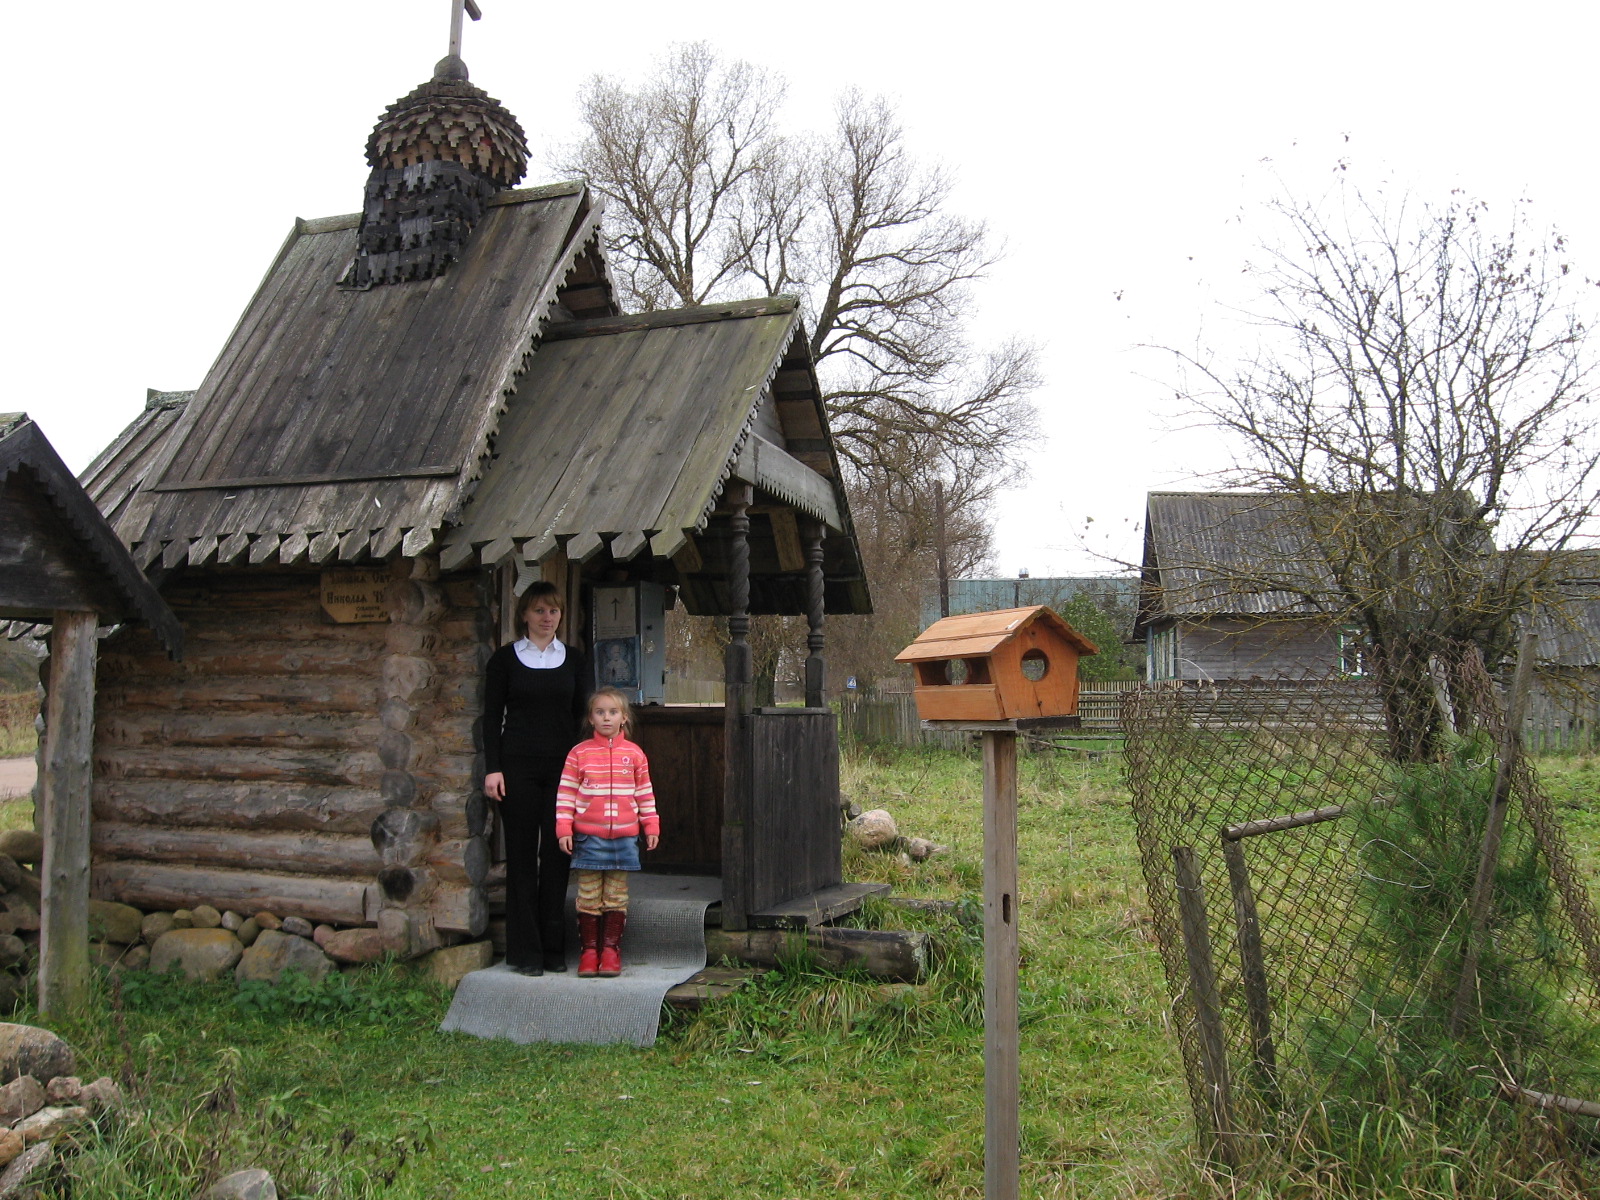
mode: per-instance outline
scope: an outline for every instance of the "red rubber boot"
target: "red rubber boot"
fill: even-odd
[[[581,952],[577,972],[578,977],[594,977],[601,973],[599,969],[602,915],[579,912],[577,917],[580,937]]]
[[[626,910],[608,910],[603,914],[602,947],[599,961],[598,974],[603,977],[615,977],[622,973],[620,954],[620,944],[626,923],[627,915]]]

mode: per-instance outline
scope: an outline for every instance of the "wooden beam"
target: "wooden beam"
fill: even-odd
[[[45,755],[41,820],[44,846],[39,977],[39,1006],[41,1013],[55,1018],[82,1008],[88,1001],[91,981],[88,942],[90,824],[97,631],[97,614],[59,611],[54,614],[50,650],[50,681],[46,703]]]
[[[774,535],[779,566],[783,573],[798,573],[806,570],[807,560],[801,541],[796,513],[791,508],[772,509],[768,514]]]
[[[985,1154],[984,1158],[985,1200],[1019,1200],[1020,1171],[1019,1097],[1020,1087],[1018,1000],[1019,943],[1017,924],[1017,735],[1011,731],[983,733],[984,779],[984,872]]]

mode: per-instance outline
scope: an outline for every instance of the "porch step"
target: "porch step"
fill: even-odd
[[[753,968],[708,967],[667,991],[663,1003],[677,1010],[693,1012],[716,1000],[727,997],[762,972]]]
[[[800,929],[823,924],[856,911],[868,896],[885,895],[891,891],[890,885],[882,883],[842,883],[750,915],[748,924],[755,929]]]

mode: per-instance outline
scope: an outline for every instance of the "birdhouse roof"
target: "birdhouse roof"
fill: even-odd
[[[987,656],[1032,624],[1042,621],[1082,655],[1098,654],[1098,648],[1046,605],[1031,606],[943,618],[930,626],[911,644],[895,656],[898,663]]]

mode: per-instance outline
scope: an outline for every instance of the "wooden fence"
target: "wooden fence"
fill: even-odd
[[[958,749],[969,744],[969,735],[959,732],[929,731],[922,729],[911,692],[847,692],[836,701],[841,743],[847,745],[891,744],[905,746],[934,745]],[[1120,736],[1119,711],[1123,694],[1138,686],[1136,680],[1080,684],[1079,712],[1082,721],[1081,730],[1062,735],[1069,740],[1078,736],[1095,739]]]

